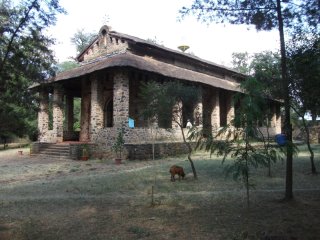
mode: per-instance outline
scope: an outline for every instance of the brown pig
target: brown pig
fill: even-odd
[[[182,167],[175,165],[174,165],[172,166],[171,167],[169,171],[171,175],[171,181],[175,181],[175,175],[177,174],[179,177],[179,182],[182,176],[182,180],[185,176],[184,169]]]

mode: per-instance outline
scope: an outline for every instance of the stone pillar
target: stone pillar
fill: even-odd
[[[124,122],[127,126],[129,115],[129,81],[128,72],[126,71],[118,71],[114,73],[113,81],[114,85],[113,88],[113,119],[114,127],[120,127]]]
[[[214,93],[212,97],[212,106],[211,120],[211,124],[213,128],[213,131],[216,132],[220,126],[220,106],[219,89],[215,88],[214,91]]]
[[[47,138],[46,139],[49,128],[49,114],[48,105],[49,107],[48,100],[48,92],[43,90],[40,93],[40,104],[38,114],[38,133],[39,131],[38,140],[40,142],[46,142]]]
[[[53,137],[55,142],[63,142],[63,90],[61,86],[60,85],[56,85],[54,86],[53,99]]]
[[[74,110],[73,112],[74,106],[74,100],[73,96],[67,95],[66,98],[65,116],[66,118],[66,129],[68,132],[72,132],[73,131],[74,117]]]
[[[81,130],[80,132],[79,141],[81,141],[86,142],[90,140],[90,134],[89,130],[90,122],[90,112],[91,98],[90,93],[91,89],[90,87],[90,83],[91,82],[86,79],[82,79],[81,86],[81,115],[80,126]]]
[[[278,104],[277,103],[275,107],[276,111],[276,132],[277,134],[282,132],[281,123],[282,121],[281,120],[280,105]]]
[[[91,79],[91,105],[90,126],[90,138],[93,142],[98,133],[103,127],[104,123],[103,122],[104,118],[104,114],[102,100],[102,89],[98,80],[97,75],[93,75],[95,76]]]
[[[216,133],[218,129],[220,126],[220,119],[219,98],[219,89],[210,87],[205,87],[207,88],[203,88],[203,121],[204,135],[208,135],[212,133]]]
[[[179,128],[179,124],[178,126],[177,122],[181,124],[183,124],[183,113],[182,115],[183,103],[180,101],[178,102],[173,106],[172,113],[172,128]]]
[[[195,106],[193,113],[194,124],[197,126],[203,126],[203,92],[201,87],[200,86],[199,93],[199,100],[197,104]]]
[[[277,122],[276,106],[272,103],[271,104],[270,108],[271,116],[271,122],[270,127],[272,128],[276,128]]]
[[[227,107],[227,124],[230,124],[231,122],[231,120],[233,120],[235,116],[235,110],[233,100],[233,94],[232,92],[228,92],[227,97],[226,103]]]

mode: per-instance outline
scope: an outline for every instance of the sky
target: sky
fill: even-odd
[[[80,0],[74,1],[68,0],[60,0],[60,4],[69,12],[65,15],[59,15],[57,24],[49,29],[49,34],[56,39],[57,43],[53,48],[55,52],[56,57],[59,62],[65,61],[72,57],[76,57],[76,51],[75,46],[71,44],[71,38],[77,30],[82,29],[86,32],[93,32],[98,33],[101,27],[105,24],[111,26],[112,30],[144,39],[155,39],[163,45],[176,50],[179,45],[186,45],[190,46],[189,51],[201,58],[230,67],[233,52],[243,52],[256,53],[267,50],[276,51],[279,49],[279,39],[277,31],[261,32],[257,32],[253,26],[228,25],[211,23],[209,24],[197,22],[195,17],[191,16],[186,18],[181,21],[177,20],[179,16],[179,9],[183,6],[189,6],[192,0]]]

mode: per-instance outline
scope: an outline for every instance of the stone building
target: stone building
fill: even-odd
[[[77,68],[60,73],[45,83],[37,86],[40,96],[40,109],[38,115],[38,123],[39,137],[34,149],[41,143],[66,143],[70,144],[83,143],[90,143],[93,147],[92,154],[98,157],[111,157],[111,147],[120,126],[124,125],[126,154],[130,158],[141,158],[150,156],[150,141],[157,141],[158,154],[169,154],[176,151],[181,140],[181,132],[173,124],[170,132],[158,125],[156,139],[152,133],[152,129],[141,117],[141,108],[139,96],[139,90],[142,83],[153,80],[162,83],[168,81],[180,81],[197,87],[201,93],[201,99],[194,109],[188,109],[189,117],[196,125],[211,126],[213,131],[227,124],[232,118],[235,113],[235,106],[233,106],[232,97],[235,93],[240,91],[239,84],[246,76],[235,71],[188,54],[177,51],[131,36],[113,31],[108,26],[104,26],[100,29],[99,34],[83,52],[78,55],[77,59],[80,64]],[[278,102],[269,100],[272,113],[270,133],[275,134],[281,132],[280,107]],[[73,128],[74,118],[73,108],[74,98],[81,98],[81,132],[75,132]],[[53,124],[49,127],[49,114],[51,110],[53,118]],[[49,108],[49,95],[52,99],[52,109]],[[129,119],[134,120],[134,127],[128,124]]]

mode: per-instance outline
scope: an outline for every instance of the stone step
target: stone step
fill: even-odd
[[[41,152],[46,152],[50,153],[51,152],[56,152],[69,154],[70,150],[68,149],[55,149],[49,148],[47,149],[41,150]]]
[[[71,159],[70,154],[70,146],[68,145],[50,144],[46,144],[41,147],[40,151],[37,155],[39,156],[52,158],[67,159]]]
[[[39,153],[40,154],[35,154],[32,156],[40,157],[46,159],[52,159],[67,160],[71,160],[70,156],[66,156],[52,155],[45,154]]]
[[[43,151],[39,153],[49,155],[64,156],[69,156],[69,153],[54,152],[53,151],[49,152],[51,151]]]
[[[59,146],[60,145],[52,145],[48,146],[45,146],[41,148],[44,149],[58,149],[56,150],[65,149],[69,149],[70,148],[68,144],[67,146],[63,145]]]

